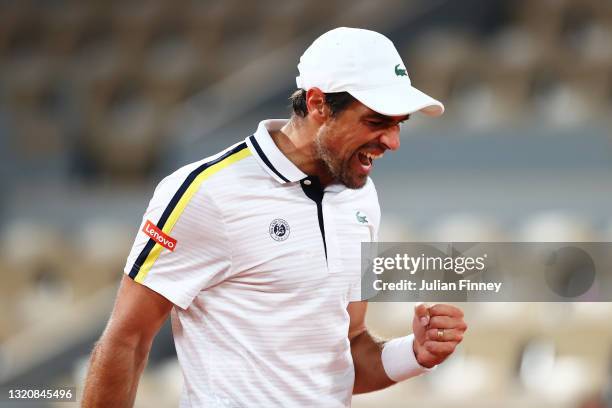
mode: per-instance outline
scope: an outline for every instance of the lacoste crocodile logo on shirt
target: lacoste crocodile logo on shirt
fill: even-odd
[[[397,64],[395,67],[395,74],[398,76],[407,76],[407,74],[406,69],[402,68],[400,68],[400,64]]]
[[[357,211],[355,215],[358,222],[362,224],[367,224],[368,222],[367,216],[359,211]]]

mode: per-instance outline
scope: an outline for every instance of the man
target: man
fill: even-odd
[[[413,323],[414,335],[383,342],[374,339],[365,328],[366,305],[360,294],[360,242],[377,239],[380,214],[377,195],[369,175],[375,159],[399,147],[399,124],[418,111],[437,116],[443,112],[442,104],[412,87],[400,57],[390,40],[376,32],[340,27],[321,36],[304,52],[299,65],[298,90],[292,97],[294,112],[290,120],[263,121],[252,136],[219,154],[181,168],[158,184],[130,254],[111,320],[93,352],[83,398],[83,406],[132,406],[140,374],[144,368],[153,337],[169,314],[184,379],[181,407],[350,407],[352,394],[374,391],[419,374],[447,359],[461,340],[466,327],[461,310],[449,305],[417,306]]]

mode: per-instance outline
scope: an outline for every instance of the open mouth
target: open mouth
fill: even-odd
[[[358,154],[358,158],[360,162],[363,166],[369,166],[371,165],[373,160],[372,158],[367,156],[365,153],[359,152]]]
[[[375,154],[362,151],[358,153],[358,158],[361,164],[365,166],[370,166],[373,164],[373,160],[380,158],[384,155],[382,154]]]
[[[355,156],[356,156],[359,170],[364,174],[368,174],[372,168],[374,160],[382,157],[384,153],[377,154],[363,150],[357,152]]]

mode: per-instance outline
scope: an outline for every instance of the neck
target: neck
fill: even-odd
[[[317,176],[323,186],[331,184],[332,179],[322,162],[316,156],[315,140],[318,128],[314,127],[308,120],[294,115],[280,130],[270,132],[272,139],[284,155],[304,173],[310,176]]]

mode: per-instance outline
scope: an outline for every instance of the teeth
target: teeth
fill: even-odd
[[[382,154],[375,154],[367,153],[368,152],[364,153],[366,157],[367,157],[372,160],[378,159],[382,157],[384,155]]]

